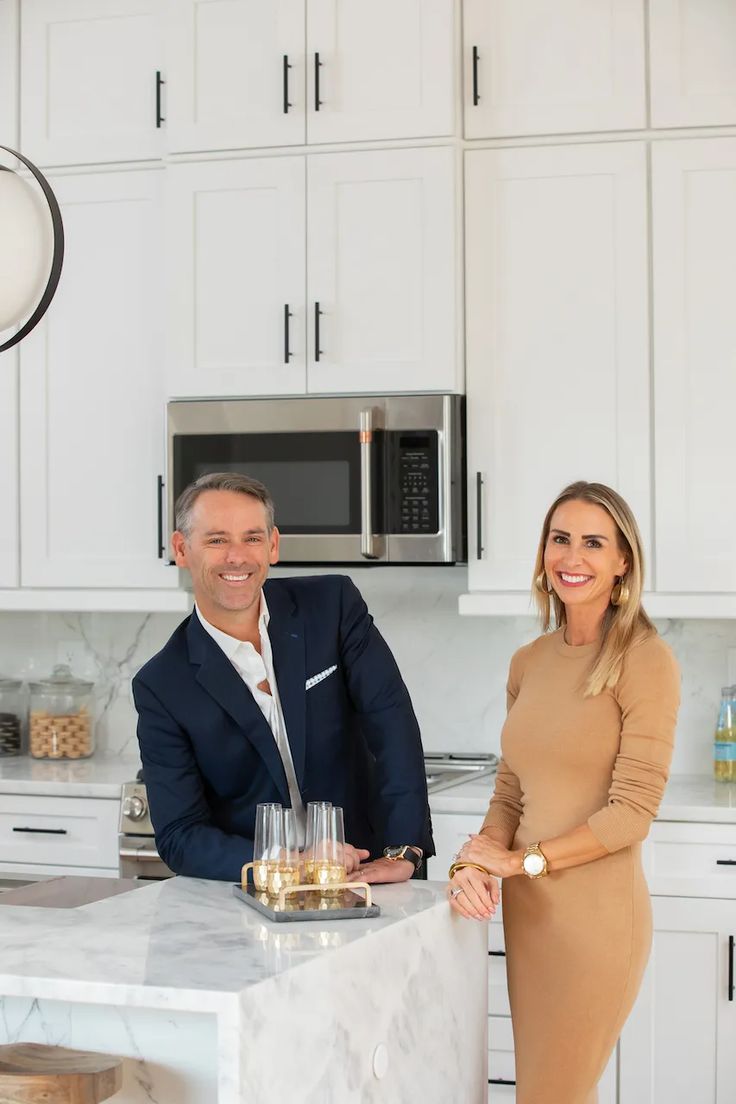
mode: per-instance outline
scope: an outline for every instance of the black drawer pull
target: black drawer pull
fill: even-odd
[[[502,950],[488,952],[489,956],[500,957],[506,957],[506,952]]]
[[[59,828],[55,829],[30,827],[13,827],[12,831],[20,833],[49,834],[67,834],[67,830]]]
[[[161,71],[156,71],[156,107],[155,111],[156,119],[156,128],[161,128],[161,124],[165,121],[165,117],[162,114],[162,86],[167,82],[162,78]]]
[[[289,71],[292,67],[289,62],[288,55],[284,54],[282,65],[282,85],[283,107],[283,113],[287,114],[292,105],[289,99]]]
[[[477,106],[480,100],[478,74],[478,65],[480,57],[477,45],[472,47],[472,98],[473,106]]]
[[[735,986],[734,981],[734,948],[735,940],[733,935],[729,935],[729,959],[728,982],[728,1002],[734,1002],[734,990]]]
[[[516,1082],[515,1080],[500,1078],[488,1078],[488,1084],[499,1085],[515,1086]]]
[[[730,859],[728,860],[716,860],[716,865],[736,866],[736,859]]]

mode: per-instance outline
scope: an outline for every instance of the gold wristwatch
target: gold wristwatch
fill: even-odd
[[[538,842],[531,844],[525,849],[522,860],[522,868],[525,875],[532,879],[542,878],[548,874],[548,865],[546,857],[542,851]]]

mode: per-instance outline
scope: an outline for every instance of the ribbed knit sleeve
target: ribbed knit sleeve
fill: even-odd
[[[642,840],[647,836],[651,822],[657,814],[669,772],[673,749],[674,735],[680,696],[680,675],[677,663],[669,647],[656,635],[631,648],[624,662],[622,673],[614,693],[621,710],[622,724],[619,749],[615,762],[607,805],[588,818],[588,826],[608,852],[613,852]]]
[[[508,766],[502,756],[498,767],[494,792],[480,832],[490,827],[498,832],[507,847],[511,845],[523,811],[521,786],[518,777]],[[528,646],[517,651],[512,658],[506,687],[507,705],[507,715],[515,702],[520,687],[525,654],[528,650]]]

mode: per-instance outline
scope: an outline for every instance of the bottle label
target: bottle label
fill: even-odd
[[[722,742],[716,741],[714,745],[714,760],[717,762],[736,762],[736,741]]]

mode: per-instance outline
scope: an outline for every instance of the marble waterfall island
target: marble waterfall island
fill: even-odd
[[[451,916],[442,884],[419,882],[375,888],[374,898],[383,912],[379,918],[274,924],[235,898],[228,883],[176,878],[74,909],[0,906],[0,1042],[32,1041],[115,1053],[124,1058],[124,1086],[114,1104],[254,1104],[288,1100],[298,1104],[449,1104],[479,1104],[487,1099],[487,927]]]

